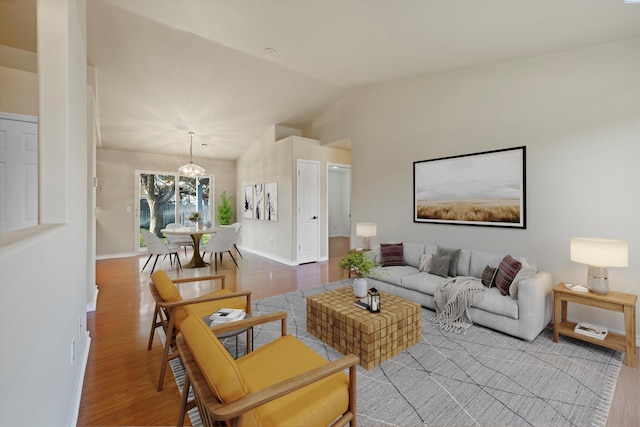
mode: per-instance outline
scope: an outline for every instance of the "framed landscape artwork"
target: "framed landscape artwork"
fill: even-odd
[[[243,186],[243,218],[252,219],[254,210],[253,199],[253,185]]]
[[[265,219],[268,221],[277,221],[277,214],[278,216],[277,207],[277,183],[275,182],[265,184]]]
[[[490,226],[526,229],[526,187],[525,183],[526,171],[526,146],[414,162],[414,222]]]

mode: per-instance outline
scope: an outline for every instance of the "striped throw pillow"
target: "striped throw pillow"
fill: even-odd
[[[506,255],[503,259],[500,264],[496,273],[495,280],[495,284],[499,289],[502,295],[509,295],[509,288],[518,272],[520,271],[522,264],[518,261],[514,259],[509,255]]]
[[[380,246],[381,264],[383,267],[390,266],[403,266],[405,265],[403,257],[403,243],[393,244],[387,244],[381,243]]]

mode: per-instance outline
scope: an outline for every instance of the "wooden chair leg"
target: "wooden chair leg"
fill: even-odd
[[[164,379],[168,362],[170,359],[169,354],[169,350],[172,345],[174,337],[174,331],[175,311],[174,309],[170,316],[169,324],[167,328],[166,339],[163,351],[160,373],[157,389],[157,391],[162,391]],[[171,358],[176,357],[173,354]]]
[[[155,306],[154,315],[152,319],[151,329],[148,343],[148,347],[147,350],[150,351],[152,347],[153,342],[156,328],[162,325],[162,322],[158,322],[158,317],[160,314],[160,309],[157,304]]]
[[[190,380],[188,375],[185,375],[185,379],[182,392],[181,401],[179,412],[178,422],[177,423],[177,427],[181,427],[184,425],[184,421],[187,410],[188,397],[190,384]]]

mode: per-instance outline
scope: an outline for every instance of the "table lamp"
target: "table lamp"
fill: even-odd
[[[570,247],[570,259],[575,262],[583,263],[588,265],[588,272],[587,287],[592,291],[599,294],[607,294],[609,289],[608,272],[608,267],[624,267],[628,265],[628,245],[627,241],[609,239],[591,238],[571,238]]]
[[[356,223],[356,235],[363,237],[363,250],[370,250],[370,237],[376,236],[377,230],[376,223],[365,222],[361,223]]]

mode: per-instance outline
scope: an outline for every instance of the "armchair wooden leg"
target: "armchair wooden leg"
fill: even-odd
[[[235,264],[238,269],[239,269],[239,268],[238,264],[236,260],[232,254],[231,251],[228,251],[229,254]]]
[[[167,328],[166,336],[166,340],[163,351],[160,373],[157,389],[157,391],[162,391],[164,379],[167,367],[168,361],[176,356],[174,353],[170,358],[169,354],[169,350],[172,346],[174,338],[174,331],[175,311],[170,316],[169,324]]]
[[[182,392],[181,401],[179,412],[178,422],[177,423],[177,427],[182,427],[184,424],[184,420],[187,410],[188,397],[190,384],[190,380],[188,375],[185,375],[185,379]]]
[[[151,329],[148,343],[148,347],[147,350],[150,351],[152,347],[153,342],[156,328],[162,325],[162,321],[158,321],[158,317],[160,314],[160,309],[157,304],[155,306],[154,315],[152,319]]]

